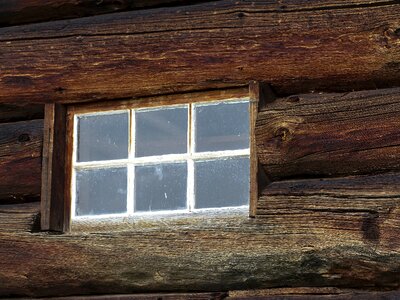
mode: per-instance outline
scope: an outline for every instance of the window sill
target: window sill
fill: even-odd
[[[232,220],[235,224],[249,220],[249,206],[243,206],[231,208],[198,210],[193,212],[177,212],[154,214],[140,214],[133,216],[98,218],[83,218],[74,219],[71,224],[71,233],[94,232],[129,232],[138,231],[142,232],[146,231],[163,230],[167,229],[174,230],[185,230],[185,228],[192,228],[197,227],[201,228],[208,227],[221,227],[221,224],[229,225]]]

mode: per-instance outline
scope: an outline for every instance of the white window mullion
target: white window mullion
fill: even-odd
[[[127,211],[128,215],[133,215],[134,211],[134,195],[135,189],[134,185],[135,179],[135,164],[131,163],[134,159],[135,155],[135,129],[136,125],[135,120],[135,112],[134,110],[130,110],[130,130],[129,153],[129,162],[127,165],[128,175],[127,198]]]
[[[189,211],[193,211],[195,207],[195,187],[194,162],[192,158],[193,154],[195,151],[195,121],[194,106],[193,104],[189,104],[189,138],[188,145],[189,149],[188,170],[188,207]]]
[[[195,199],[194,180],[194,162],[192,159],[188,159],[187,162],[188,173],[187,184],[187,198],[188,209],[189,211],[193,211],[195,207]]]

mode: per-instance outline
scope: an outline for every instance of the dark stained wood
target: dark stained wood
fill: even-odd
[[[44,110],[43,105],[26,105],[4,104],[0,104],[0,123],[12,122],[23,121],[34,119],[42,119],[44,115]]]
[[[53,300],[72,300],[70,299],[79,300],[221,300],[227,297],[227,292],[215,292],[213,293],[181,293],[159,294],[139,294],[121,295],[123,294],[115,295],[106,295],[84,296],[61,297],[49,298],[43,298],[40,300],[46,300],[44,299]]]
[[[186,215],[179,217],[166,217],[155,219],[144,218],[125,220],[127,227],[113,230],[114,223],[104,222],[97,227],[81,224],[81,231],[61,235],[35,232],[25,227],[35,225],[25,215],[31,211],[31,207],[15,206],[11,210],[19,209],[21,218],[17,220],[18,214],[13,214],[12,224],[7,224],[10,213],[3,211],[0,230],[0,266],[0,296],[60,296],[94,294],[172,292],[198,292],[261,289],[284,286],[335,286],[339,288],[363,288],[398,289],[400,284],[400,212],[399,201],[383,197],[375,200],[381,206],[393,207],[371,221],[368,213],[363,211],[337,212],[342,206],[340,201],[335,201],[335,209],[326,208],[328,202],[316,203],[312,211],[299,213],[276,210],[266,218],[249,218],[247,210],[239,210],[228,213]],[[356,203],[369,195],[366,191],[365,195],[353,196]],[[288,202],[289,197],[280,201],[282,206]],[[40,210],[37,203],[37,212],[31,215],[33,220]],[[370,233],[365,233],[368,226],[372,228]],[[374,210],[370,201],[369,209]],[[377,229],[381,235],[376,236]]]
[[[139,96],[247,85],[249,80],[261,80],[270,83],[277,93],[295,93],[321,89],[335,91],[400,85],[400,64],[398,11],[400,6],[397,1],[355,1],[348,8],[337,1],[303,1],[298,5],[291,1],[287,12],[279,3],[268,1],[255,2],[226,0],[196,5],[119,13],[72,20],[2,28],[0,32],[0,102],[70,102],[127,98]]]
[[[40,196],[41,168],[42,145],[43,127],[43,120],[34,120],[30,121],[24,121],[12,123],[0,123],[0,204],[5,203],[20,202],[27,198],[31,199]]]
[[[76,18],[120,11],[157,7],[176,5],[185,5],[198,3],[205,1],[197,0],[121,0],[117,1],[113,0],[104,0],[100,1],[92,0],[3,0],[0,6],[0,26],[6,26],[63,19],[72,18]]]
[[[250,201],[249,205],[250,209],[250,216],[254,217],[257,212],[257,204],[259,196],[259,192],[263,190],[267,182],[265,179],[264,172],[258,162],[256,139],[255,138],[255,129],[259,108],[264,106],[266,102],[270,99],[269,95],[266,92],[268,86],[264,83],[255,81],[251,81],[249,84],[249,97],[251,102],[250,105],[250,151]]]
[[[327,177],[357,174],[369,174],[400,170],[400,89],[366,91],[338,94],[318,94],[296,95],[278,99],[267,105],[266,109],[259,114],[256,127],[256,136],[259,159],[269,177],[274,180],[285,178],[318,177]]]
[[[46,104],[45,109],[44,131],[43,154],[42,175],[41,198],[41,230],[63,231],[67,229],[69,225],[65,220],[65,216],[70,216],[65,211],[65,190],[67,187],[65,181],[65,177],[70,175],[66,166],[66,155],[68,144],[66,143],[67,127],[67,110],[65,106],[58,104]],[[68,204],[67,208],[71,207]]]

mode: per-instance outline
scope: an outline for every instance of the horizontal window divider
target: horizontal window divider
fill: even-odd
[[[90,169],[101,168],[120,167],[124,167],[129,164],[140,165],[140,166],[147,165],[154,165],[162,163],[175,163],[184,162],[190,159],[195,160],[213,160],[221,158],[232,158],[242,156],[248,156],[250,153],[250,149],[241,149],[237,150],[215,151],[192,153],[191,157],[189,154],[177,154],[158,156],[153,156],[143,157],[128,159],[110,160],[102,161],[78,162],[73,165],[77,169]]]
[[[116,167],[126,167],[129,161],[128,159],[121,159],[119,160],[110,160],[100,161],[80,162],[76,162],[74,165],[75,169],[79,169],[77,170],[84,169],[105,168]]]
[[[240,149],[238,150],[230,150],[218,151],[200,152],[196,152],[192,153],[191,159],[196,160],[200,160],[224,158],[228,158],[238,156],[246,156],[250,155],[250,149]]]

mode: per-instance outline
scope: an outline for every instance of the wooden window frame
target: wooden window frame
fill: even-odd
[[[250,106],[250,186],[249,217],[255,217],[260,186],[265,184],[260,179],[255,137],[255,124],[260,104],[264,102],[263,97],[264,85],[254,81],[249,83],[249,88],[241,88],[159,96],[149,97],[120,101],[77,103],[67,105],[55,103],[45,105],[45,111],[43,155],[42,172],[41,207],[41,229],[46,231],[69,232],[71,227],[71,194],[72,166],[74,131],[74,118],[75,114],[139,108],[145,108],[194,103],[216,102],[231,99],[245,98],[249,100]]]

